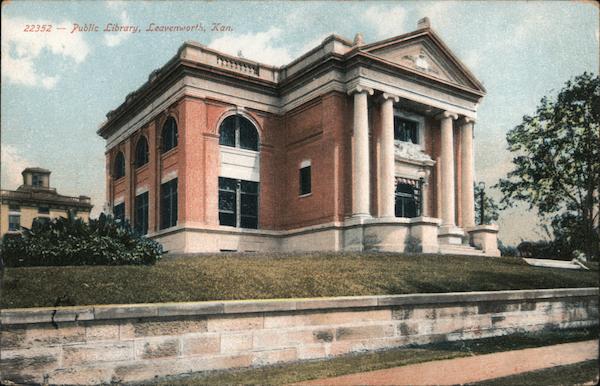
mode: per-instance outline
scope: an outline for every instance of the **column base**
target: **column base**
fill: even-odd
[[[474,246],[480,249],[488,256],[492,256],[497,257],[501,256],[500,252],[498,248],[497,243],[498,226],[494,224],[488,225],[478,225],[474,227],[467,229],[471,239]]]
[[[455,226],[451,225],[450,226],[446,225],[442,225],[439,229],[438,234],[438,240],[440,244],[461,245],[465,234],[463,230]]]

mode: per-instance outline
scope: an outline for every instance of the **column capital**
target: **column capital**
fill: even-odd
[[[473,124],[477,121],[474,118],[465,116],[461,116],[458,120],[459,125],[462,125]]]
[[[382,93],[380,97],[381,102],[385,102],[387,100],[391,100],[396,103],[400,102],[399,101],[399,97],[393,94],[387,93]]]
[[[348,95],[352,95],[358,93],[366,93],[369,95],[373,95],[375,91],[371,88],[361,85],[357,85],[352,87],[348,88],[347,93]]]
[[[445,119],[446,118],[450,118],[453,120],[459,119],[458,118],[458,114],[450,111],[445,111],[435,116],[434,119],[439,120]]]

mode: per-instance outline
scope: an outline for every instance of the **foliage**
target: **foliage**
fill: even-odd
[[[517,248],[511,245],[504,245],[504,243],[499,239],[498,238],[497,244],[501,254],[501,256],[507,256],[514,257],[519,256],[519,253]]]
[[[90,219],[89,224],[76,217],[70,211],[67,218],[61,217],[46,221],[34,220],[31,229],[24,228],[21,235],[5,235],[2,244],[2,255],[6,266],[55,266],[78,265],[94,265],[153,264],[161,257],[162,251],[161,245],[154,241],[135,234],[127,222],[121,222],[102,213],[98,219]]]
[[[422,252],[422,247],[421,240],[414,236],[410,235],[408,235],[405,240],[405,252],[410,253],[418,253]]]
[[[482,191],[484,192],[483,200],[483,206],[484,212],[483,216],[484,218],[482,223],[481,218],[481,198],[482,190],[476,182],[474,189],[475,215],[475,224],[490,224],[494,223],[498,220],[500,208],[494,199],[490,196],[489,192]]]
[[[600,173],[600,77],[585,73],[567,82],[554,101],[544,96],[533,116],[523,116],[523,122],[507,133],[508,149],[516,154],[513,160],[514,168],[498,185],[504,195],[502,203],[510,207],[517,202],[528,202],[530,210],[535,208],[544,221],[550,219],[560,234],[566,238],[568,245],[576,245],[592,258],[598,258],[600,247],[600,232],[598,228]]]

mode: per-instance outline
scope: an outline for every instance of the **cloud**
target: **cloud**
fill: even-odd
[[[385,38],[399,35],[404,32],[404,22],[406,15],[406,10],[400,5],[392,7],[378,5],[367,8],[362,17],[362,18],[374,28],[376,33],[376,38]]]
[[[106,7],[110,9],[119,13],[119,21],[121,25],[132,25],[125,7],[126,7],[126,2],[122,1],[106,1]],[[113,33],[104,33],[104,44],[109,47],[113,47],[119,45],[129,37],[132,35],[128,32],[115,32]]]
[[[42,87],[48,89],[54,88],[59,80],[59,75],[42,73],[37,66],[40,56],[45,51],[79,63],[83,62],[89,53],[90,49],[81,34],[69,34],[67,31],[72,24],[65,22],[57,23],[46,20],[33,20],[17,18],[8,18],[4,17],[2,23],[2,36],[1,51],[2,61],[1,65],[2,77],[9,81],[10,83],[33,87]],[[25,25],[51,25],[55,28],[50,32],[24,32]],[[56,29],[62,26],[68,29],[63,31]]]
[[[0,162],[1,174],[0,181],[3,189],[15,189],[22,184],[22,177],[21,173],[26,167],[30,166],[28,161],[15,146],[12,145],[2,144],[0,150]]]
[[[289,63],[292,59],[290,52],[286,46],[277,46],[276,42],[283,35],[283,30],[277,27],[273,27],[266,31],[262,32],[237,35],[229,35],[218,38],[209,43],[209,47],[229,54],[237,56],[241,50],[243,57],[263,63],[278,66]]]

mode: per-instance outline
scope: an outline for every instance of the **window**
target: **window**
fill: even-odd
[[[421,212],[421,181],[404,179],[397,179],[395,194],[395,216],[398,217],[411,218],[420,216]]]
[[[163,126],[161,138],[162,138],[161,147],[161,152],[164,153],[176,147],[178,143],[178,136],[177,123],[173,117],[169,117]]]
[[[219,128],[220,136],[219,144],[224,146],[237,147],[244,149],[258,151],[258,132],[250,120],[238,115],[233,115],[224,119]]]
[[[148,161],[149,159],[148,144],[146,137],[142,136],[138,141],[136,147],[135,166],[138,167],[145,165]]]
[[[137,233],[141,235],[144,235],[148,233],[148,191],[135,197],[134,208],[135,206],[134,221],[134,228]]]
[[[404,142],[411,142],[417,145],[418,141],[418,122],[410,120],[405,119],[398,116],[394,116],[394,139]]]
[[[256,182],[219,177],[219,223],[222,225],[243,228],[258,229],[258,183]]]
[[[113,208],[113,214],[116,221],[123,222],[125,219],[125,203],[121,203],[116,205]]]
[[[42,187],[43,185],[43,176],[38,174],[33,174],[32,177],[32,186],[37,187]]]
[[[16,231],[20,230],[20,215],[9,215],[9,226],[8,230],[11,231]]]
[[[178,213],[177,202],[177,178],[175,178],[161,185],[161,193],[160,210],[161,214],[160,223],[160,228],[163,229],[178,225],[177,224],[177,217]]]
[[[299,190],[300,188],[299,195],[306,195],[311,193],[311,166],[309,161],[308,164],[302,163],[299,172]]]
[[[114,163],[114,178],[117,179],[121,178],[125,176],[125,161],[124,156],[122,152],[118,152],[118,153],[115,158]]]
[[[38,213],[41,214],[49,214],[50,212],[49,207],[38,207]]]

